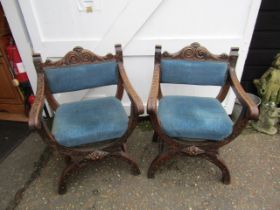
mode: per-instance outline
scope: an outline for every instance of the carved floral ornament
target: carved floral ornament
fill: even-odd
[[[85,159],[94,160],[98,160],[103,158],[109,154],[108,152],[102,151],[96,150],[98,151],[94,151],[89,154],[85,157]]]
[[[99,62],[106,61],[110,61],[115,59],[114,55],[110,53],[105,56],[101,56],[97,55],[90,51],[82,48],[83,47],[75,47],[72,51],[68,52],[63,58],[57,61],[52,61],[48,59],[44,64],[44,67],[56,67],[68,65],[79,64],[85,64]]]
[[[199,44],[200,43],[195,42],[191,44],[191,45],[184,48],[178,52],[174,54],[171,54],[167,52],[164,52],[162,55],[163,58],[183,59],[205,60],[213,60],[220,61],[218,60],[225,61],[229,59],[228,55],[226,54],[215,55],[211,53],[204,47]]]
[[[189,155],[198,155],[204,153],[205,151],[195,146],[189,146],[187,147],[182,149],[183,152]]]

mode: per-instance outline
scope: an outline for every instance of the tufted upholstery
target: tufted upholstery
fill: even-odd
[[[100,142],[121,137],[124,134],[128,127],[128,117],[120,101],[114,97],[105,97],[105,98],[83,101],[75,102],[73,103],[63,104],[57,109],[52,129],[52,133],[60,144],[69,147],[77,146],[85,144]]]
[[[67,67],[51,68],[45,69],[45,76],[46,74],[48,84],[52,93],[56,93],[74,91],[84,89],[117,84],[118,79],[118,75],[117,66],[116,62],[105,62],[103,63],[89,64],[66,66]]]
[[[161,62],[161,82],[164,83],[187,84],[198,85],[204,85],[223,86],[225,82],[227,75],[227,63],[223,62],[207,61],[197,61],[175,60],[163,59]]]
[[[233,123],[232,122],[218,100],[214,98],[199,97],[185,96],[165,96],[159,101],[158,114],[161,126],[164,131],[171,137],[182,138],[206,139],[216,141],[222,140],[226,137],[231,134],[232,130]]]

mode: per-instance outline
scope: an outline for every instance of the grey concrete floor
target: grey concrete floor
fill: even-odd
[[[21,189],[25,187],[25,185],[31,177],[34,171],[35,171],[36,165],[38,161],[46,146],[37,134],[32,134],[18,146],[0,165],[0,209],[6,209],[9,205],[13,206],[15,194]]]
[[[279,134],[270,136],[246,129],[235,141],[221,149],[221,155],[231,171],[232,181],[231,185],[225,185],[220,182],[221,174],[218,168],[206,160],[195,158],[176,158],[166,163],[156,174],[155,179],[147,179],[147,170],[150,163],[157,154],[157,145],[151,142],[152,131],[148,129],[137,128],[128,141],[128,148],[130,153],[139,164],[142,172],[139,176],[131,175],[129,166],[120,160],[108,159],[94,163],[69,179],[68,184],[68,192],[64,195],[57,195],[57,186],[58,178],[64,166],[64,162],[58,155],[53,154],[46,166],[42,168],[41,173],[26,189],[16,209],[142,209],[251,209],[280,209],[280,141]],[[5,162],[0,165],[1,207],[7,206],[8,202],[4,202],[5,199],[11,202],[11,196],[21,185],[22,180],[27,179],[34,167],[33,163],[37,161],[44,148],[43,144],[38,142],[39,137],[35,134],[31,134],[25,142],[26,145],[21,145]]]

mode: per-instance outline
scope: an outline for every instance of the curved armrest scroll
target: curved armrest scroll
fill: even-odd
[[[156,63],[154,69],[153,77],[152,82],[151,88],[148,100],[147,106],[147,110],[148,114],[155,114],[157,110],[157,103],[159,90],[160,76],[160,64]]]
[[[236,75],[234,68],[230,67],[229,71],[230,75],[230,80],[231,86],[236,95],[236,96],[242,105],[248,108],[247,115],[248,118],[253,120],[257,120],[259,115],[259,111],[257,106],[252,100],[246,93],[240,83]]]
[[[44,92],[45,88],[44,75],[43,73],[38,73],[37,80],[37,89],[34,103],[31,108],[29,115],[29,119],[28,123],[30,128],[33,129],[35,128],[40,129],[41,127],[41,117],[44,104]]]
[[[122,82],[123,85],[130,99],[133,104],[135,112],[139,115],[144,113],[144,108],[142,100],[140,98],[132,86],[126,74],[123,64],[119,62],[118,65],[120,75]]]

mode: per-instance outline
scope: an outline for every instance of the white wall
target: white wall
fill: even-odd
[[[22,15],[21,10],[17,1],[18,0],[1,0],[1,3],[3,7],[6,16],[12,33],[14,38],[23,62],[24,67],[28,74],[33,89],[36,89],[36,74],[32,59],[32,46],[30,41],[25,23],[24,24],[24,19]]]
[[[113,51],[114,43],[122,43],[124,50],[124,60],[129,78],[146,105],[152,77],[154,46],[161,43],[163,50],[174,52],[193,42],[198,41],[214,53],[229,52],[231,46],[240,47],[240,55],[237,65],[237,74],[240,79],[243,69],[261,0],[214,0],[208,1],[202,0],[94,0],[93,13],[86,13],[81,11],[76,0],[50,0],[46,1],[40,0],[19,0],[19,2],[32,43],[34,51],[41,53],[44,59],[48,57],[60,57],[75,46],[79,45],[94,51],[100,55]],[[196,95],[215,96],[218,92],[217,88],[199,88],[179,85],[172,87],[164,87],[165,93]],[[57,96],[61,102],[105,96],[101,89],[105,90],[105,95],[113,94],[112,88],[105,88]],[[232,92],[227,98],[224,104],[227,111],[231,112],[234,101]],[[122,103],[129,106],[129,102],[126,97]],[[32,77],[33,72],[28,72]]]

